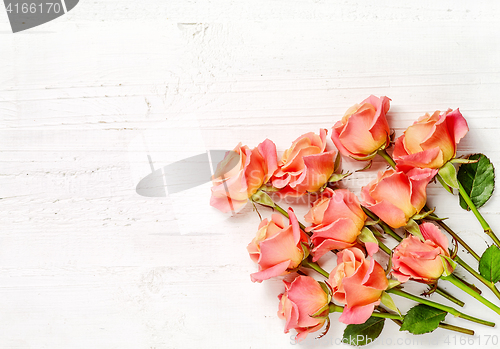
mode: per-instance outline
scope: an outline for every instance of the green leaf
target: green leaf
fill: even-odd
[[[328,182],[331,183],[337,182],[350,175],[352,174],[348,172],[347,173],[333,174],[332,175],[329,179]]]
[[[404,228],[406,230],[413,235],[417,237],[422,241],[426,241],[425,240],[423,236],[417,223],[412,219],[410,219],[407,224]]]
[[[365,243],[370,242],[379,244],[378,243],[378,241],[371,230],[369,228],[365,227],[364,226],[357,238],[360,242]]]
[[[400,312],[391,296],[387,293],[383,291],[380,299],[381,303],[391,310],[398,313],[400,316],[401,314],[401,312]]]
[[[439,325],[439,323],[445,319],[447,312],[445,311],[428,306],[426,305],[420,304],[412,308],[411,308],[405,316],[400,331],[408,331],[413,334],[422,334],[431,332],[435,330]]]
[[[275,205],[271,197],[266,193],[260,190],[258,190],[251,198],[252,201],[259,204],[270,207],[274,208],[276,206]]]
[[[471,160],[480,160],[475,163],[465,164],[461,165],[458,174],[458,180],[462,185],[466,193],[468,194],[476,208],[483,206],[491,196],[493,192],[495,184],[495,176],[493,164],[490,161],[484,154],[475,154],[468,157]],[[470,210],[465,201],[460,196],[460,205],[463,209]]]
[[[353,325],[353,324],[347,326],[343,334],[343,342],[351,345],[360,346],[368,344],[372,342],[379,336],[383,329],[384,325],[384,318],[380,318],[370,317],[365,323]]]
[[[479,270],[481,275],[489,281],[495,283],[500,281],[500,250],[496,245],[492,245],[484,252],[480,260],[479,265]]]
[[[457,265],[457,263],[449,257],[448,257],[444,255],[440,255],[443,267],[444,268],[442,276],[448,276],[452,274],[455,269]]]
[[[452,188],[458,189],[457,172],[455,167],[451,162],[447,162],[444,166],[439,169],[438,174],[438,175],[446,184],[447,185]]]

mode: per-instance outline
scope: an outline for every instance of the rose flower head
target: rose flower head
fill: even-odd
[[[386,114],[390,107],[390,99],[384,96],[379,98],[372,95],[359,104],[357,104],[348,109],[342,119],[335,124],[332,130],[332,140],[342,155],[351,157],[356,159],[363,160],[374,157],[379,149],[383,149],[389,145],[391,132],[386,118]]]
[[[319,136],[312,132],[304,134],[295,140],[290,148],[285,151],[278,164],[278,169],[272,179],[272,183],[274,187],[280,189],[278,193],[282,196],[299,196],[320,190],[329,180],[335,169],[335,151],[326,151],[326,139],[327,131],[321,128]]]
[[[466,121],[458,109],[454,110],[448,109],[449,110],[442,114],[438,110],[431,115],[427,114],[421,117],[400,136],[396,141],[393,155],[399,169],[405,172],[414,167],[439,169],[456,156],[457,145],[461,139],[465,136],[469,129]]]
[[[317,331],[324,325],[328,316],[328,305],[331,297],[327,294],[316,280],[309,276],[298,276],[290,283],[284,281],[285,285],[285,292],[279,295],[280,301],[278,315],[281,319],[286,319],[285,333],[288,333],[290,329],[295,329],[297,332],[296,340],[300,341],[306,338],[309,333]],[[321,313],[317,316],[313,317],[312,315],[319,313]]]
[[[307,232],[313,231],[314,232],[311,238],[314,247],[312,251],[313,257],[313,261],[316,261],[327,252],[334,249],[343,249],[354,246],[367,217],[361,207],[358,199],[355,194],[346,189],[333,190],[327,187],[315,202],[305,217],[305,221],[313,225],[306,228]]]
[[[337,254],[337,265],[331,273],[328,282],[333,290],[332,298],[337,302],[345,305],[341,316],[339,317],[339,321],[347,324],[361,324],[367,321],[373,312],[375,307],[380,304],[380,299],[384,290],[386,290],[389,284],[384,270],[380,264],[374,260],[366,260],[363,252],[359,249],[354,247],[342,251]]]
[[[240,143],[233,151],[228,152],[224,160],[218,164],[216,172],[212,179],[213,186],[210,204],[216,208],[223,212],[237,212],[247,203],[248,199],[258,191],[261,186],[267,183],[277,168],[277,157],[275,144],[271,141],[267,139],[252,150],[247,146],[242,146]]]
[[[409,219],[420,211],[426,205],[426,188],[431,179],[435,176],[437,170],[416,168],[406,173],[397,171],[390,169],[384,172],[379,172],[377,178],[362,188],[363,205],[370,209],[385,222],[393,228],[398,228],[406,225]]]
[[[425,241],[421,241],[418,237],[411,235],[401,241],[399,245],[395,248],[393,255],[393,269],[392,274],[401,282],[405,282],[411,279],[421,282],[428,283],[435,283],[441,276],[444,273],[448,274],[452,272],[454,268],[446,257],[450,257],[448,250],[448,240],[438,227],[431,223],[422,223],[419,227]]]
[[[260,271],[250,275],[253,282],[261,282],[264,280],[291,272],[298,268],[302,261],[306,256],[308,241],[307,235],[300,229],[298,221],[292,209],[289,207],[288,212],[290,219],[290,225],[285,225],[280,215],[274,213],[271,220],[265,219],[260,223],[256,236],[248,246],[247,249],[252,260],[258,264]]]

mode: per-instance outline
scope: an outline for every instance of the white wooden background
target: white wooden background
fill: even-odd
[[[469,122],[470,132],[460,144],[460,154],[484,151],[500,169],[500,4],[496,1],[326,1],[254,0],[173,1],[83,0],[69,14],[49,23],[19,34],[11,34],[6,13],[0,8],[0,348],[289,348],[293,343],[283,331],[284,323],[276,315],[282,284],[276,280],[252,285],[249,274],[257,269],[245,251],[260,220],[249,206],[231,219],[208,207],[208,185],[164,198],[148,198],[137,195],[134,186],[151,170],[146,156],[151,155],[155,168],[208,149],[231,149],[240,141],[253,147],[269,136],[282,152],[299,134],[333,126],[347,108],[372,94],[389,96],[393,100],[389,120],[398,135],[422,113],[459,107]],[[459,233],[481,253],[489,243],[472,215],[458,208],[457,199],[433,184],[428,199]],[[431,335],[415,337],[398,331],[397,326],[387,321],[384,338],[407,340],[405,347],[421,348],[429,338],[441,347],[453,346],[453,333],[439,329]],[[467,302],[464,312],[500,323],[499,317],[466,295],[446,287]],[[500,335],[499,330],[474,325],[448,316],[448,322],[477,330],[472,347],[484,346],[487,335]],[[334,321],[330,333],[321,341],[308,340],[301,348],[334,347],[345,326]],[[500,195],[498,191],[482,211],[492,226],[500,233]],[[353,189],[367,183],[384,164],[378,162],[371,173],[358,174],[345,182]],[[401,310],[407,310],[412,303],[401,302]],[[306,212],[303,204],[296,211]]]

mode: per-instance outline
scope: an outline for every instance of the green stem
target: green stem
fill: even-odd
[[[491,238],[498,247],[500,247],[500,241],[484,218],[478,210],[475,205],[472,201],[468,194],[465,190],[460,182],[461,181],[458,181],[459,187],[459,192],[461,196],[467,204],[478,220],[484,230],[485,233],[491,237]]]
[[[496,287],[494,283],[490,282],[468,265],[457,255],[454,259],[457,263],[465,269],[491,290],[495,295],[499,300],[500,298],[500,292]]]
[[[379,240],[377,239],[379,247],[388,255],[391,256],[392,254],[392,250],[389,248],[383,243]]]
[[[457,332],[462,333],[473,336],[474,335],[474,331],[472,330],[456,326],[444,323],[440,323],[439,326],[441,328]]]
[[[378,225],[383,229],[385,233],[389,235],[399,242],[403,239],[402,238],[392,230],[393,229],[384,222],[377,216],[367,208],[363,206],[361,206],[366,215],[372,219],[372,220],[379,221]]]
[[[309,257],[308,259],[304,259],[301,264],[302,267],[309,268],[314,270],[327,278],[329,278],[329,273],[327,272],[323,269],[316,263],[309,260]]]
[[[473,250],[468,244],[464,241],[449,227],[442,221],[438,221],[435,222],[439,225],[446,231],[461,245],[478,261],[480,260],[480,256],[476,253]],[[428,206],[424,206],[424,210],[428,210]],[[433,214],[436,218],[440,218],[437,215]]]
[[[441,280],[442,279],[449,281],[453,284],[473,297],[500,315],[500,307],[497,306],[489,301],[485,298],[473,291],[468,287],[452,274],[451,274],[447,276],[441,276]]]
[[[382,149],[377,151],[377,154],[384,158],[386,161],[391,167],[395,169],[396,165],[396,164],[392,158],[387,152],[385,149]]]
[[[464,302],[456,298],[444,290],[439,287],[437,287],[435,291],[437,293],[443,297],[447,299],[461,307],[462,307],[466,304]]]
[[[445,311],[457,317],[460,317],[467,320],[482,324],[487,326],[494,327],[495,323],[473,317],[465,314],[451,307],[447,306],[419,297],[410,294],[406,292],[399,289],[394,288],[385,291],[388,293],[392,293],[402,297],[407,298],[414,301]]]
[[[392,320],[401,327],[404,317],[397,314],[393,314],[386,312],[374,312],[370,315],[373,317],[382,318],[387,318]],[[441,328],[453,331],[470,335],[474,335],[474,331],[464,328],[444,323],[440,323],[439,326]],[[330,303],[329,306],[330,310],[329,311],[330,313],[337,312],[343,312],[343,307]],[[384,309],[379,309],[380,311],[384,311]]]
[[[275,203],[274,202],[275,207],[273,208],[275,209],[284,216],[289,219],[289,216],[287,212],[277,204]],[[301,229],[305,232],[305,228],[306,228],[302,223],[298,222]],[[311,234],[306,232],[310,237]]]

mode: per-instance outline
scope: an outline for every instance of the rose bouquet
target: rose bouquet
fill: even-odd
[[[483,153],[457,158],[457,145],[468,131],[467,122],[458,109],[424,115],[395,140],[386,117],[390,107],[390,98],[370,96],[362,102],[351,107],[331,129],[332,144],[328,144],[328,131],[310,132],[298,137],[279,159],[274,142],[267,139],[253,149],[240,144],[219,164],[213,178],[211,205],[224,212],[238,212],[248,201],[277,211],[269,218],[262,219],[255,236],[246,249],[258,269],[250,275],[252,282],[259,282],[276,277],[283,278],[284,290],[279,296],[278,316],[285,320],[285,333],[292,329],[297,332],[296,340],[302,340],[310,333],[323,330],[319,337],[325,335],[330,326],[330,313],[339,312],[338,321],[347,324],[344,335],[348,343],[362,345],[374,340],[382,331],[385,319],[390,319],[398,324],[401,330],[416,334],[432,332],[438,327],[471,335],[474,331],[444,323],[447,313],[487,326],[496,326],[491,322],[473,317],[458,310],[464,303],[441,288],[439,284],[448,281],[500,315],[500,293],[495,285],[500,279],[500,241],[478,210],[491,196],[494,185],[494,167]],[[427,185],[436,179],[451,193],[458,191],[461,207],[472,211],[493,243],[481,256],[474,251],[427,206]],[[341,183],[350,174],[341,172],[341,156],[369,163],[358,171],[369,171],[373,157],[382,156],[391,168],[378,173],[374,179],[361,188],[361,200]],[[305,226],[291,208],[283,209],[276,201],[290,197],[306,197],[313,203],[303,218]],[[404,285],[411,280],[428,285],[425,297],[436,293],[454,303],[454,307],[404,291]],[[492,291],[498,299],[493,302],[485,298],[477,287],[457,276],[454,270],[458,264]],[[418,303],[405,314],[400,313],[393,296],[407,298]],[[478,261],[477,267],[468,266],[457,254],[459,243]],[[329,273],[318,263],[328,257],[336,257],[337,265]],[[393,250],[385,245],[386,239],[394,239],[398,244]],[[443,230],[451,236],[454,248],[448,239]],[[394,145],[392,156],[386,151]],[[388,255],[382,262],[379,256]]]

